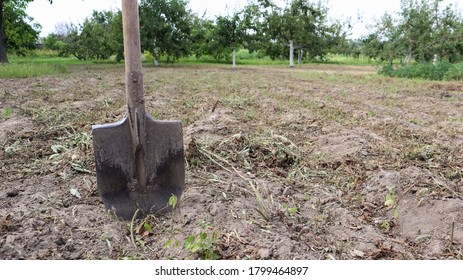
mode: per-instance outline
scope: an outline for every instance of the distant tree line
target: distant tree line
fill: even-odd
[[[274,59],[290,59],[290,65],[294,66],[294,59],[322,60],[330,53],[337,53],[355,57],[363,56],[373,60],[390,64],[394,63],[429,62],[437,56],[439,60],[458,62],[463,60],[463,17],[452,5],[442,6],[442,0],[401,0],[401,10],[395,14],[387,13],[370,28],[371,32],[367,35],[356,40],[348,39],[350,23],[328,19],[328,8],[320,1],[298,0],[289,0],[281,7],[271,0],[253,0],[240,10],[211,19],[193,13],[188,7],[188,0],[139,0],[142,51],[151,53],[154,58],[154,63],[158,63],[160,56],[172,61],[182,57],[194,55],[198,58],[206,55],[221,60],[232,57],[234,64],[237,50],[242,49],[258,53],[259,57],[268,56]],[[54,32],[42,40],[45,48],[55,50],[62,56],[74,56],[80,60],[103,59],[115,56],[118,61],[123,59],[122,17],[120,11],[96,11],[81,24],[60,23]],[[37,40],[39,26],[30,24],[30,20],[24,10],[29,0],[0,0],[6,37],[6,49],[19,54],[34,47]],[[2,44],[0,27],[0,45]]]
[[[460,12],[452,5],[442,6],[443,0],[402,0],[400,10],[396,13],[386,13],[372,27],[372,32],[356,41],[345,40],[343,45],[339,45],[338,52],[353,56],[363,55],[371,59],[375,59],[390,65],[396,62],[409,65],[412,61],[422,63],[429,63],[435,60],[454,63],[463,61],[463,18]]]

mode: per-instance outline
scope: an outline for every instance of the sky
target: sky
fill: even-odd
[[[37,22],[42,26],[41,36],[44,37],[50,33],[54,32],[56,24],[65,22],[82,23],[85,18],[91,16],[93,10],[99,11],[120,9],[121,5],[121,0],[54,0],[53,4],[49,4],[48,0],[36,0],[30,3],[26,11]],[[391,12],[398,11],[400,7],[400,0],[324,0],[329,9],[329,17],[344,20],[351,17],[353,25],[351,37],[356,38],[368,34],[368,25],[372,23],[375,19],[379,19],[386,11]],[[212,19],[215,15],[226,15],[246,5],[247,0],[189,0],[190,8],[199,15],[205,14]],[[444,4],[454,4],[459,10],[463,5],[463,0],[445,0]],[[285,2],[282,0],[276,0],[276,2]]]

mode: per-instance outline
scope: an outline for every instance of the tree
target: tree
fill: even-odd
[[[374,28],[373,32],[364,38],[365,48],[369,56],[375,56],[381,60],[386,61],[390,64],[397,60],[410,64],[413,60],[419,62],[429,62],[433,60],[435,55],[450,62],[454,62],[462,59],[463,55],[463,27],[461,15],[450,5],[446,6],[443,10],[440,6],[443,0],[401,0],[401,10],[395,14],[385,14]]]
[[[211,34],[215,27],[214,22],[211,20],[206,18],[204,15],[201,17],[194,15],[192,21],[192,26],[190,36],[191,44],[190,51],[194,54],[197,59],[204,55],[208,53],[208,43],[212,36]]]
[[[193,19],[191,12],[187,7],[188,0],[140,0],[140,21],[141,43],[142,50],[152,51],[155,58],[155,63],[158,62],[159,55],[166,55],[174,59],[184,56],[189,54],[191,42],[190,37]]]
[[[230,16],[217,16],[215,23],[215,28],[211,39],[214,43],[209,49],[211,53],[216,53],[216,57],[227,55],[228,53],[233,52],[233,68],[237,67],[236,66],[236,52],[238,47],[242,44],[245,30],[243,26],[242,13],[240,12],[236,12]]]
[[[282,8],[278,6],[269,0],[259,0],[258,2],[265,14],[265,23],[263,28],[266,39],[266,46],[265,51],[270,57],[275,58],[281,56],[287,56],[282,52],[289,47],[289,52],[290,66],[294,67],[294,50],[297,49],[307,50],[309,58],[323,57],[328,51],[331,46],[335,44],[340,36],[345,36],[341,31],[341,25],[337,23],[329,23],[327,19],[327,8],[322,6],[321,2],[314,4],[307,0],[293,0],[286,2],[286,6]]]
[[[67,54],[73,55],[80,60],[99,59],[106,59],[115,54],[117,55],[118,60],[122,59],[123,46],[122,27],[122,18],[120,10],[116,12],[108,11],[93,11],[92,18],[86,18],[82,24],[78,27],[74,25],[70,24],[68,33],[65,38],[66,50]]]
[[[72,33],[76,30],[76,26],[70,22],[60,22],[55,25],[55,32],[51,33],[44,38],[43,39],[43,44],[44,48],[57,51],[59,56],[69,56],[68,45],[69,39]]]
[[[26,22],[31,19],[26,15],[25,10],[29,2],[34,0],[0,0],[0,63],[8,63],[7,49],[11,48],[21,51],[22,48],[31,48],[31,40],[37,40],[38,32]],[[52,0],[48,1],[52,4]]]

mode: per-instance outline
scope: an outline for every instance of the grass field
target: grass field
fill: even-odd
[[[116,62],[114,57],[106,60],[97,60],[81,61],[72,56],[66,57],[59,57],[56,52],[47,50],[36,50],[25,56],[10,55],[9,59],[10,63],[5,65],[0,65],[0,78],[15,78],[34,77],[53,74],[66,73],[69,67],[76,65],[106,64],[107,65],[124,63],[122,62]],[[262,57],[256,53],[250,53],[246,50],[240,50],[237,54],[237,64],[250,66],[255,65],[267,66],[274,65],[274,66],[281,65],[282,66],[289,65],[289,61],[285,59],[279,59],[273,60],[268,57]],[[160,63],[165,66],[184,65],[231,65],[231,54],[229,57],[218,61],[209,56],[204,56],[199,59],[193,56],[181,58],[176,61],[170,61],[165,58],[161,57]],[[328,55],[326,60],[315,63],[332,64],[357,65],[375,65],[375,62],[362,57],[356,59],[340,55]],[[148,67],[152,66],[153,58],[151,54],[145,53],[143,57],[144,64]],[[310,62],[304,61],[303,64],[310,64]]]
[[[462,201],[463,125],[462,98],[463,86],[462,82],[435,82],[377,76],[375,67],[334,64],[307,64],[291,69],[285,65],[241,66],[234,70],[229,65],[207,64],[178,64],[144,68],[145,101],[147,112],[159,119],[180,119],[183,124],[183,139],[185,148],[186,188],[175,211],[167,216],[150,216],[133,222],[119,220],[104,207],[98,194],[93,156],[91,125],[115,122],[126,116],[124,73],[123,64],[80,64],[69,66],[66,73],[16,79],[0,79],[0,254],[6,259],[372,259],[461,259],[463,246],[463,205]]]

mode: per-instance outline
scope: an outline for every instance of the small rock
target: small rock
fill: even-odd
[[[42,227],[46,224],[45,223],[43,220],[41,220],[35,219],[37,220],[33,220],[32,223],[33,227],[37,228]]]
[[[75,253],[71,254],[70,259],[73,260],[80,259],[82,257],[82,253],[80,252],[73,252]]]
[[[17,189],[11,189],[13,190],[9,190],[7,193],[7,197],[11,198],[15,197],[19,194],[19,190]]]
[[[282,258],[289,259],[287,258],[288,256],[291,252],[291,248],[289,246],[283,245],[281,247],[277,249],[277,253],[279,258]]]
[[[13,235],[8,235],[6,238],[6,242],[5,240],[6,245],[12,245],[16,239],[17,238]]]
[[[351,252],[351,254],[354,258],[355,257],[363,258],[365,255],[366,254],[362,251],[355,249]]]
[[[39,259],[47,259],[50,254],[49,249],[39,249],[36,256],[38,260]]]
[[[209,209],[210,214],[213,216],[215,216],[221,213],[221,212],[225,212],[225,211],[224,207],[222,203],[213,203]]]
[[[64,237],[58,237],[58,238],[55,242],[56,245],[61,246],[65,245],[66,243],[64,239],[62,238]]]
[[[258,255],[260,259],[269,259],[270,257],[270,250],[267,248],[261,248],[260,250],[259,248]]]
[[[73,188],[70,190],[70,194],[78,198],[81,198],[81,195],[77,189]]]

